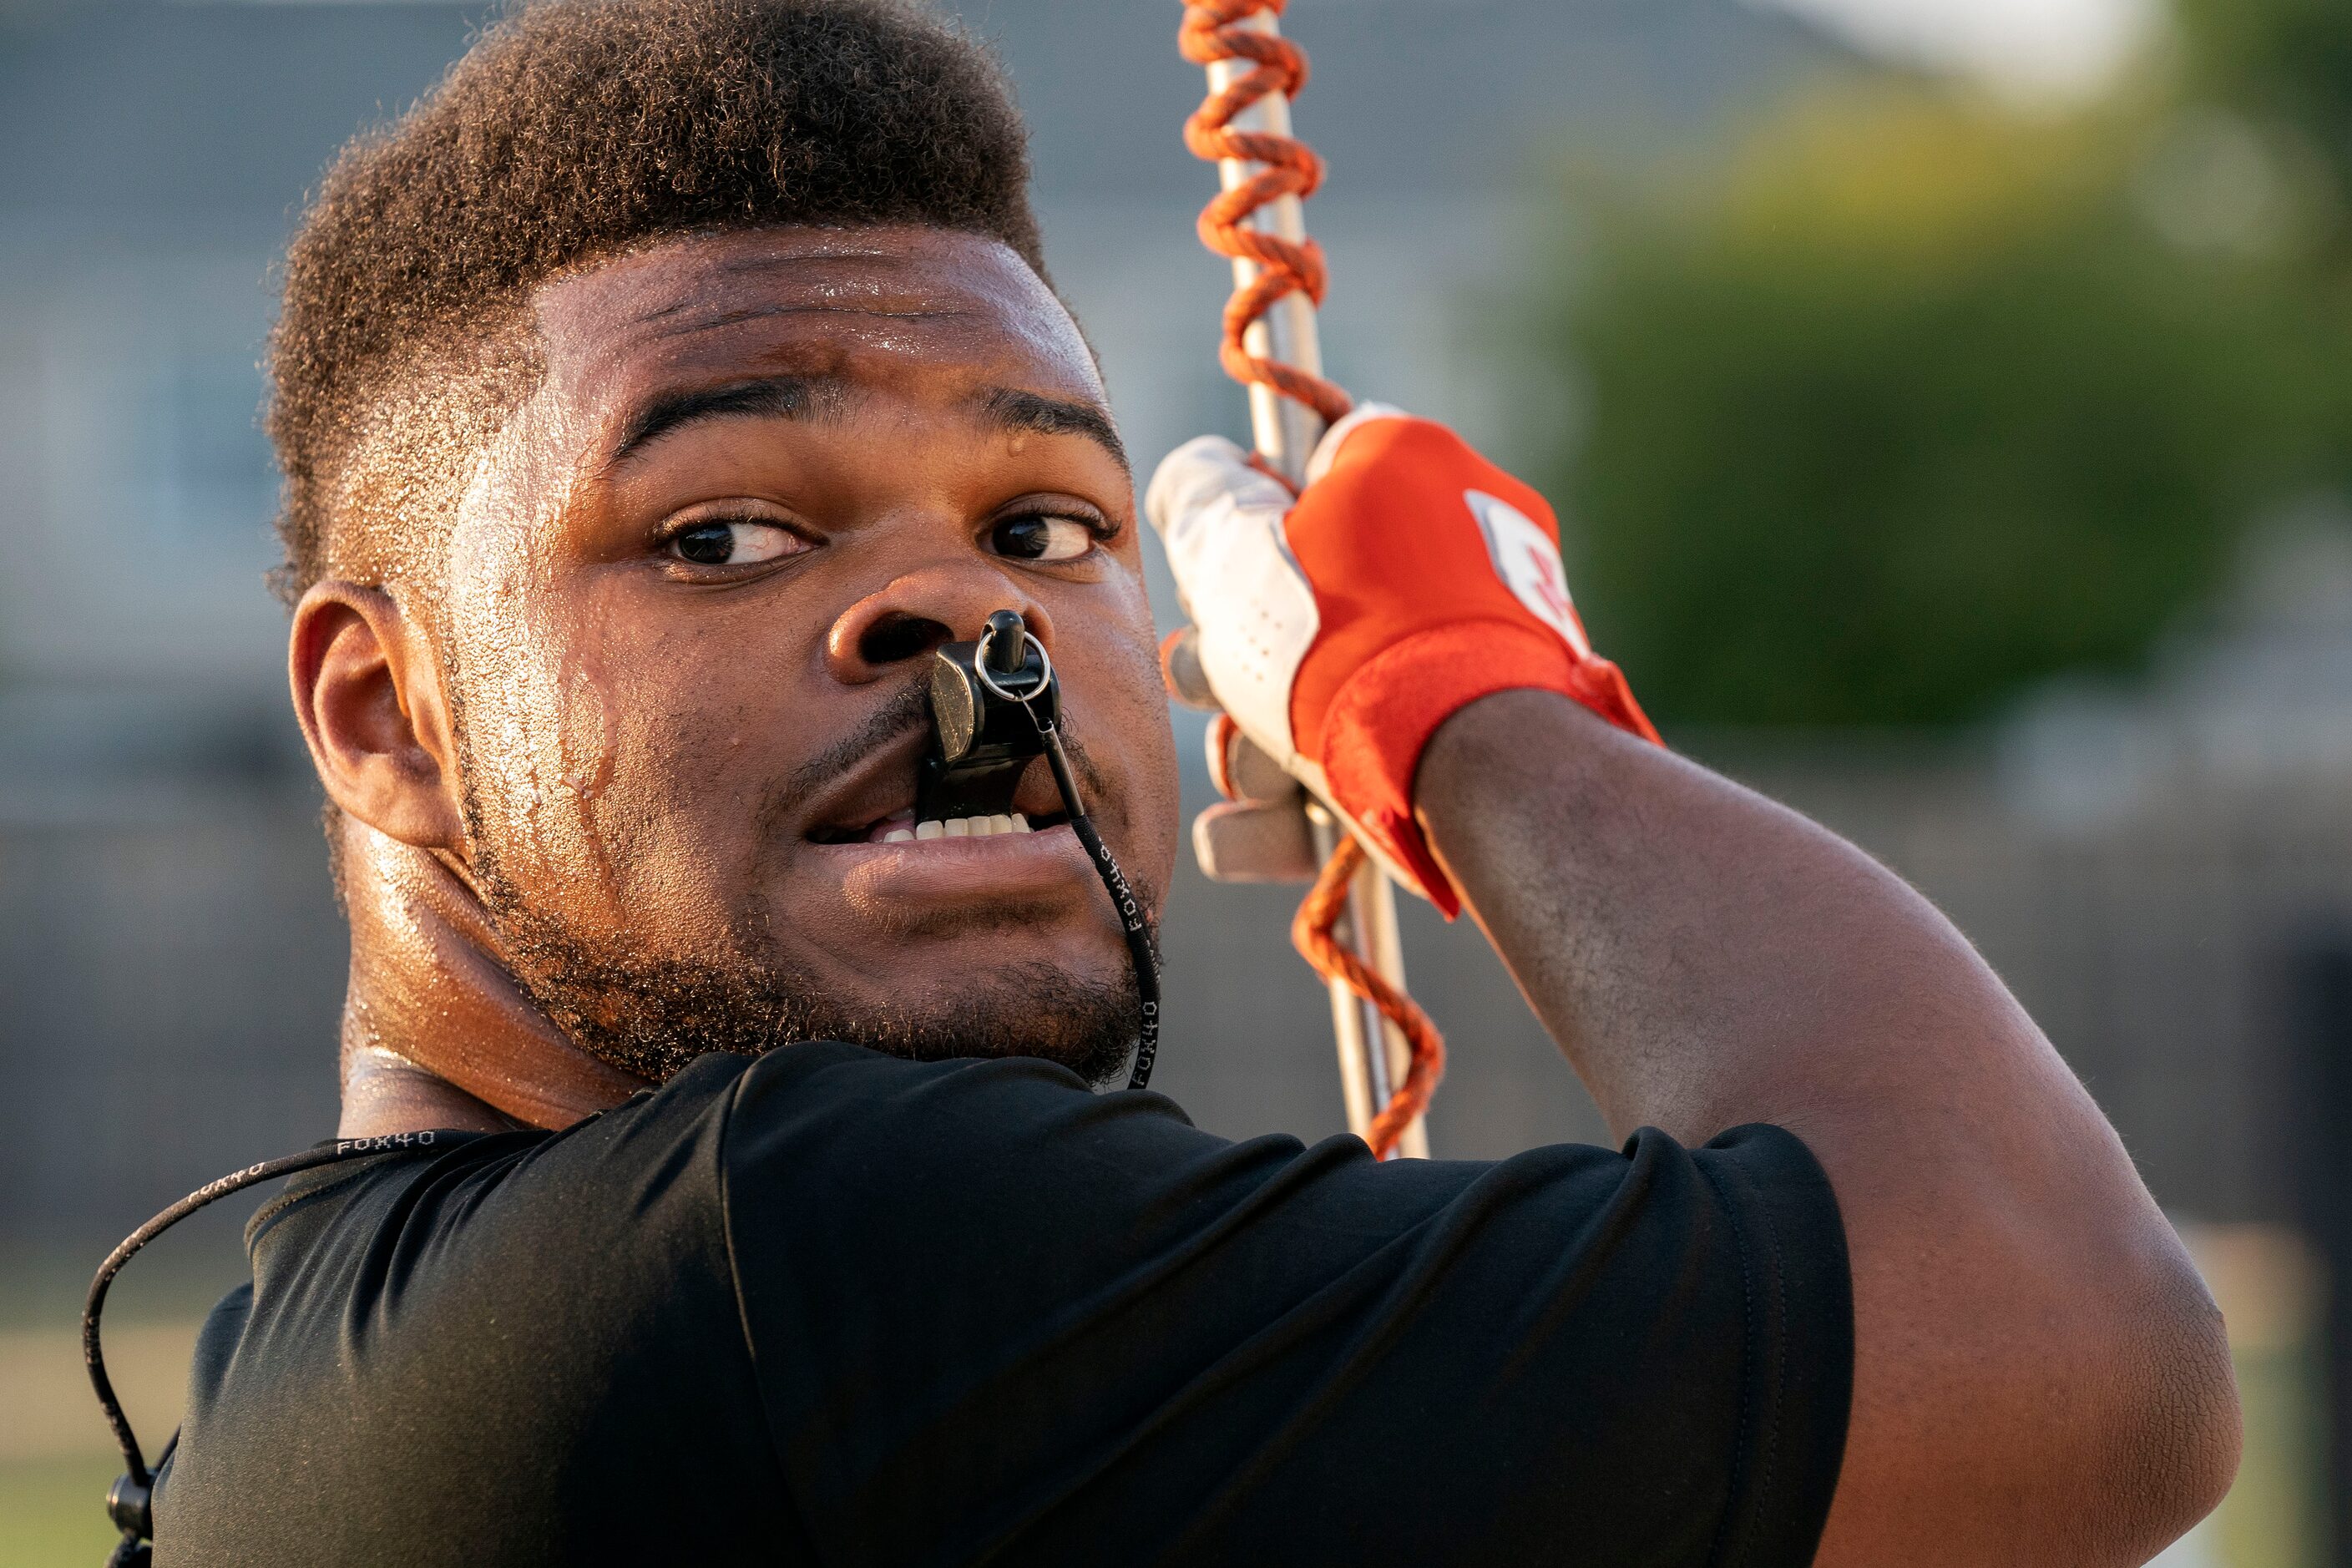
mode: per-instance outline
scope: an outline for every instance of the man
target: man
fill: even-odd
[[[250,1228],[255,1278],[206,1326],[184,1435],[156,1493],[163,1563],[2138,1563],[2211,1507],[2235,1463],[2235,1395],[2213,1307],[2095,1107],[1960,937],[1900,883],[1825,833],[1660,749],[1561,600],[1545,508],[1441,428],[1376,411],[1334,434],[1298,506],[1215,442],[1179,453],[1151,489],[1215,693],[1257,744],[1321,786],[1422,889],[1475,916],[1628,1144],[1539,1150],[1502,1163],[1373,1163],[1357,1142],[1221,1141],[1151,1094],[1106,1092],[1134,1039],[1134,992],[1118,928],[1040,769],[1015,801],[1034,831],[950,837],[912,821],[929,651],[1015,608],[1062,672],[1067,732],[1101,830],[1150,905],[1171,873],[1178,803],[1128,467],[1086,344],[1044,279],[1014,110],[972,45],[897,0],[614,0],[531,7],[488,33],[430,100],[338,163],[291,250],[271,426],[286,467],[293,696],[323,783],[353,941],[343,1133],[434,1138],[296,1180]]]

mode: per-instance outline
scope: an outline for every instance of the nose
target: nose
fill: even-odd
[[[984,568],[958,563],[929,566],[902,574],[878,591],[854,603],[835,619],[825,640],[828,671],[845,684],[863,684],[884,679],[907,663],[921,659],[942,643],[977,640],[992,613],[1011,608],[1022,616],[1029,633],[1050,651],[1054,645],[1053,627],[1044,607],[1004,574]]]

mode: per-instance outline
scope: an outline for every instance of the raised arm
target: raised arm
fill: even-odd
[[[1955,929],[1898,879],[1827,831],[1661,748],[1615,669],[1594,656],[1569,604],[1549,508],[1440,427],[1379,411],[1334,430],[1298,505],[1218,443],[1194,443],[1164,466],[1150,499],[1196,624],[1199,661],[1218,698],[1255,742],[1339,806],[1397,873],[1478,920],[1621,1136],[1646,1123],[1696,1143],[1744,1122],[1778,1122],[1808,1142],[1837,1190],[1853,1271],[1856,1359],[1845,1461],[1819,1563],[1831,1567],[2142,1563],[2214,1505],[2235,1468],[2238,1434],[2235,1392],[2218,1313],[2111,1129],[2051,1047]]]
[[[1744,1122],[1775,1121],[1806,1139],[1837,1190],[1853,1261],[1857,1359],[1846,1458],[1819,1563],[1828,1568],[1977,1563],[2140,1564],[2209,1510],[2227,1486],[2238,1455],[2235,1394],[2218,1313],[2112,1131],[2071,1072],[1959,934],[1925,900],[1860,852],[1790,811],[1606,724],[1561,696],[1517,690],[1477,701],[1440,728],[1420,767],[1416,805],[1436,855],[1618,1132],[1653,1124],[1693,1142]]]

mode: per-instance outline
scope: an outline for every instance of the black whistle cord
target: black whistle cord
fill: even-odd
[[[1129,1089],[1143,1089],[1149,1085],[1158,1048],[1160,1016],[1160,963],[1141,907],[1087,812],[1055,723],[1032,704],[1024,704],[1040,736],[1070,826],[1083,845],[1110,898],[1130,954],[1139,1004],[1139,1026],[1137,1048],[1128,1085]]]
[[[82,1319],[82,1351],[93,1388],[124,1458],[127,1470],[109,1493],[106,1509],[123,1537],[108,1560],[108,1568],[142,1568],[151,1560],[152,1476],[107,1373],[101,1347],[100,1315],[112,1281],[131,1258],[163,1231],[212,1203],[258,1184],[329,1164],[436,1142],[437,1134],[428,1131],[386,1137],[341,1140],[336,1143],[252,1165],[200,1187],[141,1226],[109,1256],[93,1279]]]

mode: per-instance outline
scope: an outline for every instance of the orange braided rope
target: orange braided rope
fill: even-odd
[[[1178,41],[1184,59],[1204,67],[1222,60],[1248,59],[1255,68],[1210,97],[1185,124],[1187,148],[1204,161],[1240,160],[1260,166],[1249,178],[1209,202],[1197,223],[1202,242],[1215,254],[1257,264],[1257,277],[1232,295],[1223,312],[1223,366],[1238,382],[1268,385],[1336,424],[1353,408],[1353,401],[1340,386],[1299,368],[1249,353],[1245,335],[1280,300],[1297,292],[1319,308],[1328,282],[1323,251],[1310,237],[1296,243],[1246,225],[1250,216],[1286,196],[1310,197],[1323,180],[1324,163],[1318,154],[1296,138],[1234,129],[1232,121],[1273,92],[1294,100],[1309,77],[1305,53],[1287,38],[1242,26],[1254,15],[1283,13],[1287,0],[1187,0]],[[1366,853],[1352,838],[1342,838],[1293,922],[1293,942],[1317,973],[1373,1004],[1403,1035],[1412,1051],[1408,1076],[1367,1128],[1367,1141],[1378,1159],[1388,1159],[1412,1123],[1423,1113],[1445,1068],[1444,1039],[1424,1011],[1334,937],[1335,927],[1347,912],[1349,889]],[[1385,1042],[1375,1037],[1369,1048],[1383,1051]]]
[[[1251,216],[1285,196],[1309,197],[1322,182],[1324,164],[1313,151],[1294,138],[1233,129],[1232,121],[1272,92],[1294,98],[1308,78],[1306,57],[1294,42],[1238,25],[1257,13],[1281,14],[1287,0],[1187,0],[1178,42],[1184,59],[1203,66],[1228,59],[1249,59],[1255,68],[1210,97],[1185,123],[1185,143],[1196,156],[1213,163],[1232,158],[1261,165],[1250,178],[1210,202],[1198,221],[1202,244],[1220,256],[1257,263],[1257,278],[1234,293],[1224,310],[1221,361],[1227,373],[1239,382],[1269,385],[1335,423],[1351,411],[1353,400],[1336,384],[1291,365],[1253,354],[1245,345],[1245,334],[1279,300],[1297,292],[1320,306],[1328,279],[1322,250],[1311,238],[1298,243],[1245,226]]]
[[[1411,1124],[1425,1110],[1445,1070],[1446,1049],[1441,1032],[1420,1006],[1334,937],[1333,929],[1345,913],[1350,883],[1365,860],[1365,851],[1353,837],[1343,837],[1294,919],[1293,942],[1310,965],[1328,980],[1340,980],[1355,994],[1370,1001],[1402,1031],[1411,1050],[1411,1065],[1405,1079],[1372,1121],[1365,1138],[1377,1158],[1387,1160]],[[1371,1048],[1385,1049],[1384,1044],[1376,1038]]]

